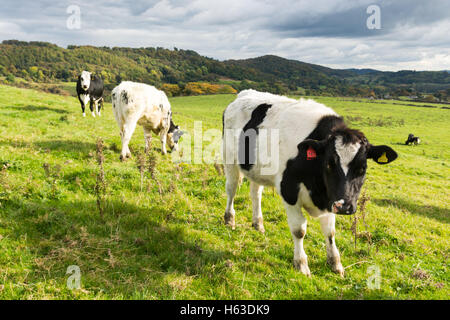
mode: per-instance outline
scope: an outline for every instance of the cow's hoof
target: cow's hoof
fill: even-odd
[[[92,116],[95,118],[96,117],[94,112],[92,112]]]
[[[120,160],[121,162],[125,162],[127,158],[125,155],[125,157],[122,155],[120,155]]]
[[[327,259],[327,262],[330,266],[333,272],[343,277],[345,276],[345,272],[343,267],[341,263],[339,258],[337,259],[333,257]]]
[[[294,260],[293,265],[294,263],[294,268],[296,269],[305,275],[305,276],[310,277],[311,277],[311,273],[307,263],[306,260],[304,261],[300,259],[301,260]]]
[[[257,223],[252,223],[252,227],[256,230],[262,233],[265,233],[265,229],[262,221],[258,221]]]
[[[338,263],[340,264],[333,266],[332,267],[333,272],[339,275],[343,278],[345,276],[345,272],[343,267],[342,264]]]
[[[87,114],[83,113],[83,117],[86,117],[86,115]]]
[[[226,211],[224,216],[225,224],[231,227],[233,231],[234,229],[235,231],[235,215],[227,212]]]

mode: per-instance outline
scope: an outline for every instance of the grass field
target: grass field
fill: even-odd
[[[237,228],[234,232],[222,224],[225,200],[225,178],[217,173],[213,165],[174,164],[169,157],[161,157],[159,141],[154,139],[151,155],[156,159],[156,171],[152,179],[146,171],[142,180],[136,161],[136,152],[143,152],[143,134],[140,128],[136,130],[130,146],[134,157],[124,164],[119,161],[120,139],[110,104],[106,104],[102,118],[82,117],[79,105],[75,98],[42,93],[0,85],[0,299],[327,299],[449,299],[449,252],[450,110],[355,101],[338,98],[316,98],[347,118],[353,127],[362,129],[373,144],[389,144],[399,153],[399,159],[388,166],[369,165],[365,189],[368,199],[365,221],[358,220],[356,246],[352,225],[354,217],[337,216],[336,239],[346,273],[345,279],[335,275],[326,264],[325,244],[318,221],[310,219],[304,244],[313,277],[307,278],[292,268],[293,245],[280,198],[270,189],[265,190],[262,202],[266,231],[264,235],[252,229],[248,181],[244,181],[238,192],[235,205]],[[234,95],[171,98],[175,122],[185,130],[192,132],[194,121],[203,121],[203,129],[221,128],[221,113]],[[103,218],[97,207],[96,184],[99,168],[96,158],[96,141],[100,136],[104,141],[104,167],[106,187]],[[72,290],[67,287],[69,265],[79,266],[81,273],[81,288]],[[380,268],[380,289],[369,289],[367,283],[373,266]],[[422,138],[423,144],[416,146],[402,145],[410,132]]]

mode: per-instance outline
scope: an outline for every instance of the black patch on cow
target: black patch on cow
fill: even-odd
[[[295,230],[293,233],[296,238],[299,239],[303,239],[305,236],[306,232],[304,230],[300,229],[299,230]]]
[[[329,236],[328,238],[330,246],[331,245],[333,245],[333,236]]]
[[[171,111],[169,115],[170,119],[170,125],[168,133],[172,133],[173,134],[172,138],[173,138],[174,143],[178,143],[179,140],[184,133],[184,132],[180,130],[178,125],[175,125],[171,116],[172,114]]]
[[[340,117],[331,115],[329,116],[325,116],[320,119],[315,129],[310,133],[306,139],[312,139],[320,141],[326,138],[331,134],[333,130],[336,130],[340,128],[344,129],[346,126],[342,117]]]
[[[224,135],[224,126],[225,112],[226,111],[225,109],[222,115],[222,138]]]
[[[253,165],[255,161],[256,153],[256,136],[253,137],[248,135],[250,130],[255,130],[249,133],[254,133],[257,135],[259,131],[259,126],[264,120],[266,116],[267,112],[272,106],[268,104],[261,104],[253,110],[252,114],[250,119],[244,127],[240,136],[239,141],[239,163],[242,169],[249,171]]]
[[[331,150],[325,150],[317,154],[317,158],[313,161],[307,160],[304,144],[300,143],[298,146],[299,151],[296,157],[288,160],[281,183],[281,194],[283,198],[288,204],[293,205],[297,203],[301,182],[305,185],[310,192],[310,196],[315,206],[321,210],[330,210],[330,200],[327,194],[327,189],[324,180],[324,171],[327,166],[324,162],[325,158],[334,157],[336,167],[330,169],[342,178],[346,177],[339,165],[339,160],[336,154],[326,154]],[[312,139],[315,148],[327,148],[320,143],[333,136],[341,136],[345,144],[350,143],[361,142],[364,146],[367,141],[363,133],[357,130],[347,128],[342,118],[337,116],[326,116],[320,119],[316,127],[308,136],[305,140]],[[353,161],[349,165],[349,174],[352,175],[354,171],[360,173],[359,167],[361,160],[365,165],[365,148],[362,147]],[[364,180],[365,168],[361,179]]]
[[[176,129],[180,128],[176,125],[175,125],[172,119],[170,119],[170,125],[168,133],[173,133]]]
[[[121,94],[121,98],[124,104],[128,104],[129,101],[128,94],[126,91],[122,91]]]
[[[291,205],[296,205],[298,198],[298,194],[300,190],[300,183],[303,182],[314,195],[318,195],[326,193],[325,185],[321,181],[321,176],[314,177],[315,175],[320,174],[320,168],[319,161],[308,161],[300,151],[296,157],[288,160],[285,171],[283,173],[283,178],[281,182],[281,195],[286,202]],[[324,116],[318,123],[315,129],[310,133],[306,139],[322,140],[328,137],[331,133],[333,129],[345,126],[344,121],[341,117],[333,116]],[[315,205],[320,209],[325,209],[327,205],[320,196],[315,199],[312,199]]]

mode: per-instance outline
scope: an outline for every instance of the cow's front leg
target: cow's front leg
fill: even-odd
[[[341,263],[340,259],[340,255],[335,243],[335,215],[331,213],[330,214],[326,214],[320,217],[320,222],[322,231],[325,237],[327,254],[327,262],[331,267],[334,272],[344,277],[344,269]]]
[[[163,155],[167,154],[166,144],[167,140],[167,135],[168,129],[164,129],[160,132],[161,150],[161,151]]]
[[[94,103],[93,99],[90,99],[90,105],[89,105],[91,112],[92,115],[95,119],[94,105]]]
[[[311,276],[310,270],[308,266],[307,257],[303,247],[303,241],[306,234],[307,220],[303,215],[301,211],[301,207],[297,205],[292,206],[284,202],[286,210],[288,222],[292,236],[294,244],[294,267],[304,274],[309,277]]]
[[[85,117],[86,116],[85,111],[85,103],[83,98],[79,95],[78,94],[79,103],[80,101],[83,117]]]
[[[85,108],[85,106],[83,102],[82,101],[81,105],[83,117],[86,117]]]
[[[261,232],[262,233],[266,232],[265,231],[263,224],[263,219],[261,207],[261,201],[263,189],[264,188],[263,186],[251,181],[250,184],[250,193],[252,201],[253,212],[252,221],[252,225],[256,230]]]
[[[231,226],[232,230],[234,230],[236,225],[235,224],[235,219],[234,200],[239,182],[240,173],[237,165],[233,164],[228,164],[224,163],[224,171],[226,178],[226,185],[227,201],[224,218],[225,224]]]

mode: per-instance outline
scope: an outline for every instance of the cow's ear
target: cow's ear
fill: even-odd
[[[297,146],[301,157],[305,157],[308,160],[314,160],[318,158],[324,152],[326,143],[326,140],[318,141],[319,140],[310,139],[306,139]]]
[[[94,82],[95,78],[94,74],[91,74],[90,76],[92,82],[93,80]]]
[[[369,145],[368,148],[368,154],[367,158],[369,158],[373,159],[376,163],[381,164],[386,164],[391,162],[395,160],[398,156],[398,155],[393,149],[388,146],[383,145],[377,146]]]

